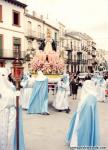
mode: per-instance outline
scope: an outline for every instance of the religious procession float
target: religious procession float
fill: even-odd
[[[42,51],[38,51],[36,55],[32,61],[31,62],[31,66],[34,73],[35,71],[35,74],[38,70],[42,70],[44,74],[49,75],[59,75],[63,74],[64,68],[64,64],[62,58],[60,58],[58,53],[53,51],[49,51],[48,53]]]
[[[58,52],[54,50],[53,49],[52,44],[51,33],[49,29],[47,32],[46,42],[45,40],[45,46],[44,50],[39,50],[37,51],[35,56],[31,62],[31,65],[32,71],[35,75],[39,69],[40,70],[44,73],[44,74],[48,76],[49,80],[50,78],[55,79],[60,78],[64,71],[64,62],[62,58],[60,56],[59,52]]]
[[[36,75],[38,70],[41,70],[45,76],[46,75],[48,78],[49,84],[49,88],[51,87],[52,89],[52,86],[55,90],[55,85],[57,85],[57,83],[62,76],[63,76],[64,70],[64,62],[62,57],[60,57],[60,53],[57,50],[53,49],[52,42],[53,42],[51,38],[51,33],[49,29],[47,32],[46,42],[45,40],[44,46],[45,44],[44,50],[39,50],[37,51],[35,56],[31,62],[31,67],[33,74],[35,74]]]

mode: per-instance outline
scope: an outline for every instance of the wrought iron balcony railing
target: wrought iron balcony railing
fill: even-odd
[[[72,62],[72,60],[70,59],[66,59],[65,62],[67,64],[71,64]]]
[[[66,59],[65,62],[67,64],[71,64],[75,65],[82,64],[87,64],[88,62],[88,60],[85,60],[83,59],[79,61],[77,60]]]
[[[29,39],[33,39],[31,40],[38,39],[36,40],[43,39],[45,38],[45,35],[41,32],[37,32],[33,30],[27,30],[25,34],[25,36]]]
[[[87,64],[87,60],[82,59],[81,62],[81,64]]]
[[[14,50],[4,49],[0,49],[0,58],[2,59],[6,58],[4,59],[13,59],[18,57],[18,55],[21,59],[25,58],[25,56],[26,52],[24,51],[19,51],[18,53]]]

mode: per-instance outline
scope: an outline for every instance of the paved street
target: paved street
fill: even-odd
[[[67,130],[69,126],[69,123],[75,110],[77,106],[78,100],[72,100],[72,97],[69,97],[69,101],[71,110],[71,113],[69,114],[64,113],[66,112],[56,112],[51,105],[54,97],[52,96],[50,96],[49,107],[50,116],[39,115],[35,114],[36,115],[29,115],[25,112],[27,111],[23,111],[24,127],[24,134],[25,138],[26,150],[67,150],[69,149],[67,145],[65,143],[65,138]],[[101,145],[104,146],[108,146],[108,107],[108,103],[106,103],[98,102],[100,119]]]

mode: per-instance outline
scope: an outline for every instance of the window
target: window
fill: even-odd
[[[27,30],[29,31],[27,31],[30,37],[32,34],[32,25],[31,21],[28,21],[27,26]]]
[[[64,47],[64,41],[62,41],[62,47]]]
[[[13,25],[20,26],[20,13],[16,11],[13,11]]]
[[[76,55],[74,55],[74,61],[78,60],[76,59]]]
[[[57,40],[57,34],[56,31],[54,36],[56,36],[54,38],[56,42]]]
[[[13,40],[13,56],[17,58],[21,56],[21,50],[20,52],[21,48],[21,39],[19,38],[14,37]]]
[[[41,38],[41,27],[42,26],[38,25],[38,38]]]
[[[31,50],[32,48],[32,41],[28,41],[28,49]]]
[[[2,22],[2,5],[0,5],[0,22]]]
[[[3,39],[1,33],[0,35],[0,57],[2,57],[3,52],[2,47],[3,49]]]
[[[62,36],[64,36],[64,29],[62,29]]]
[[[27,24],[28,28],[29,31],[32,30],[32,25],[31,21],[28,21],[28,26]]]

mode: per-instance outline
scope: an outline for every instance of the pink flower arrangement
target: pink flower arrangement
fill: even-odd
[[[62,59],[60,58],[58,53],[56,52],[52,52],[48,54],[47,54],[44,52],[38,52],[38,53],[31,62],[31,67],[33,71],[37,72],[37,70],[42,70],[44,74],[62,74],[64,70],[64,63]]]

